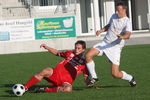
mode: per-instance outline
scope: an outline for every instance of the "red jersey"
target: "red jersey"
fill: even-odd
[[[88,71],[87,70],[85,61],[85,57],[81,55],[77,55],[72,51],[67,51],[65,52],[61,52],[57,55],[62,57],[65,59],[59,63],[53,70],[53,75],[49,78],[52,82],[54,86],[55,85],[59,86],[65,83],[66,82],[70,83],[71,85],[73,82],[79,74],[83,73],[85,75],[89,75]]]

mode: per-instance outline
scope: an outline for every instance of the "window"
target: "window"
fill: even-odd
[[[61,3],[59,2],[63,0],[32,0],[32,5],[35,6],[46,6],[57,5]]]

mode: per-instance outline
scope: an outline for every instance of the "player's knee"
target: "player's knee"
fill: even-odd
[[[87,63],[91,61],[92,60],[94,56],[96,56],[100,53],[97,49],[93,48],[92,48],[86,53],[85,58],[86,56],[86,61]]]
[[[93,56],[89,53],[88,52],[85,56],[86,58],[86,62],[90,62],[92,60]]]
[[[72,92],[72,86],[67,86],[64,88],[64,92]]]
[[[47,76],[51,75],[53,73],[53,69],[51,68],[46,68],[44,69],[39,73],[36,75],[40,75],[44,77]]]
[[[86,61],[87,63],[90,62],[90,61],[92,58],[88,56],[86,56]]]
[[[50,73],[50,70],[46,68],[47,69],[43,69],[41,73],[45,74]]]
[[[65,84],[59,87],[58,88],[57,92],[71,92],[72,90],[72,85],[68,84]]]

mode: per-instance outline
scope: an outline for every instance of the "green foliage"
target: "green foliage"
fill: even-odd
[[[33,53],[22,54],[18,54],[0,55],[0,100],[54,100],[106,100],[149,100],[150,98],[149,94],[150,94],[149,86],[150,78],[149,79],[150,73],[150,45],[137,45],[133,46],[127,46],[123,49],[122,53],[121,64],[120,69],[125,71],[135,76],[135,78],[137,82],[137,87],[133,88],[129,86],[128,82],[118,79],[114,79],[111,75],[111,68],[109,62],[105,56],[98,56],[94,58],[94,60],[96,64],[96,69],[98,76],[100,79],[98,86],[101,86],[101,89],[91,89],[87,88],[83,81],[83,77],[81,74],[73,84],[73,92],[69,93],[33,93],[29,92],[25,93],[22,97],[16,97],[12,94],[11,89],[11,88],[14,84],[19,83],[24,84],[30,77],[38,72],[42,69],[48,67],[54,67],[58,64],[61,59],[61,58],[53,55],[47,52]],[[37,86],[48,86],[49,84],[45,81],[44,80],[37,84],[35,85]]]

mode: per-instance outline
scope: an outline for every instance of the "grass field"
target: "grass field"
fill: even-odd
[[[34,53],[20,54],[0,55],[0,100],[150,100],[150,49],[150,45],[137,45],[135,46],[127,46],[123,49],[121,61],[121,70],[123,70],[135,76],[135,78],[137,82],[137,87],[133,88],[129,86],[128,82],[119,79],[115,79],[111,76],[110,69],[110,65],[108,61],[105,56],[101,57],[95,57],[94,59],[96,63],[96,69],[98,76],[101,80],[98,85],[102,87],[101,89],[90,89],[86,88],[86,86],[83,81],[83,77],[81,74],[73,84],[73,92],[69,93],[33,93],[29,92],[25,93],[22,97],[17,97],[12,94],[11,89],[11,88],[14,84],[19,83],[23,84],[33,75],[38,72],[42,69],[48,67],[53,67],[62,59],[47,52]],[[35,86],[48,86],[49,84],[45,81],[44,80],[39,83]]]

